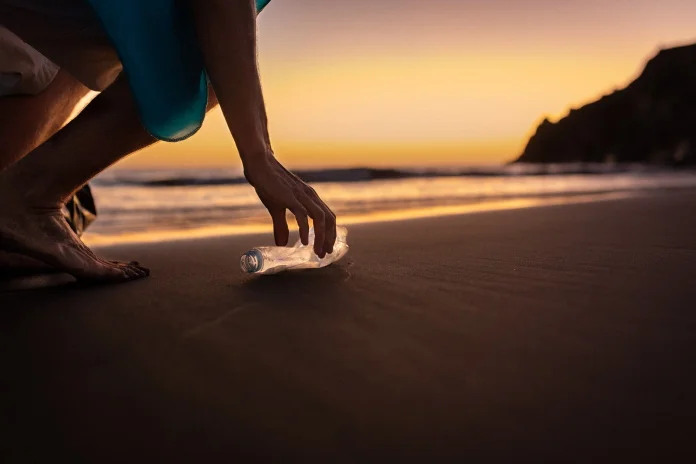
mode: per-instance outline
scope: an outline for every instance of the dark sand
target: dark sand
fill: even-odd
[[[71,287],[0,294],[0,441],[0,462],[181,462],[235,462],[236,458],[316,462],[367,462],[389,457],[404,461],[483,459],[493,460],[636,461],[664,462],[677,457],[696,459],[696,191],[664,193],[632,199],[351,227],[352,250],[340,266],[314,272],[265,278],[244,277],[238,269],[238,256],[248,247],[268,242],[268,237],[237,237],[102,249],[112,259],[137,259],[152,268],[151,279],[115,287],[78,289]]]

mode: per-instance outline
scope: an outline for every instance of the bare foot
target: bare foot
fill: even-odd
[[[5,278],[11,278],[53,273],[60,273],[60,270],[43,262],[22,254],[7,252],[0,250],[0,279]],[[126,263],[115,261],[109,261],[115,264],[124,265],[140,265],[137,261]]]
[[[66,222],[59,208],[42,209],[24,208],[14,206],[7,208],[0,206],[0,251],[18,254],[37,260],[59,271],[73,275],[76,279],[103,282],[120,282],[138,279],[149,275],[149,270],[138,265],[113,262],[100,259],[75,235]]]
[[[40,261],[21,254],[7,252],[0,250],[0,276],[6,277],[4,276],[14,277],[15,275],[19,275],[23,276],[43,273],[58,272],[56,269]]]

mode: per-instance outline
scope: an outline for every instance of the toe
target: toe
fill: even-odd
[[[140,271],[142,272],[145,277],[150,276],[150,270],[151,269],[140,266],[137,266]]]
[[[124,271],[127,275],[129,280],[140,278],[140,272],[135,268],[128,266],[129,267],[124,267]]]
[[[86,280],[98,282],[111,282],[115,283],[136,279],[137,275],[128,265],[120,263],[118,265],[108,261],[103,261],[95,258],[89,265],[84,267],[82,271],[78,277],[82,280]]]
[[[132,261],[126,262],[114,260],[111,260],[107,262],[117,265],[126,266],[139,266],[140,263],[137,261]]]
[[[149,274],[149,270],[140,266],[134,265],[128,267],[130,271],[135,273],[137,279],[143,278],[148,276]]]

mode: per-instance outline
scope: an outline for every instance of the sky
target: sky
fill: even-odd
[[[662,47],[696,42],[696,2],[689,0],[274,0],[259,17],[259,60],[273,146],[277,157],[291,168],[371,166],[455,166],[504,163],[520,154],[529,136],[544,117],[557,119],[573,108],[629,83],[639,73],[645,61]],[[208,115],[201,131],[185,142],[160,144],[137,153],[119,164],[125,168],[241,167],[232,138],[218,109]]]

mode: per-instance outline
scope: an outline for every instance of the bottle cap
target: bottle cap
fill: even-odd
[[[244,272],[251,273],[255,273],[259,271],[263,268],[263,257],[260,251],[256,249],[252,249],[243,255],[240,260],[240,264],[241,268]]]

